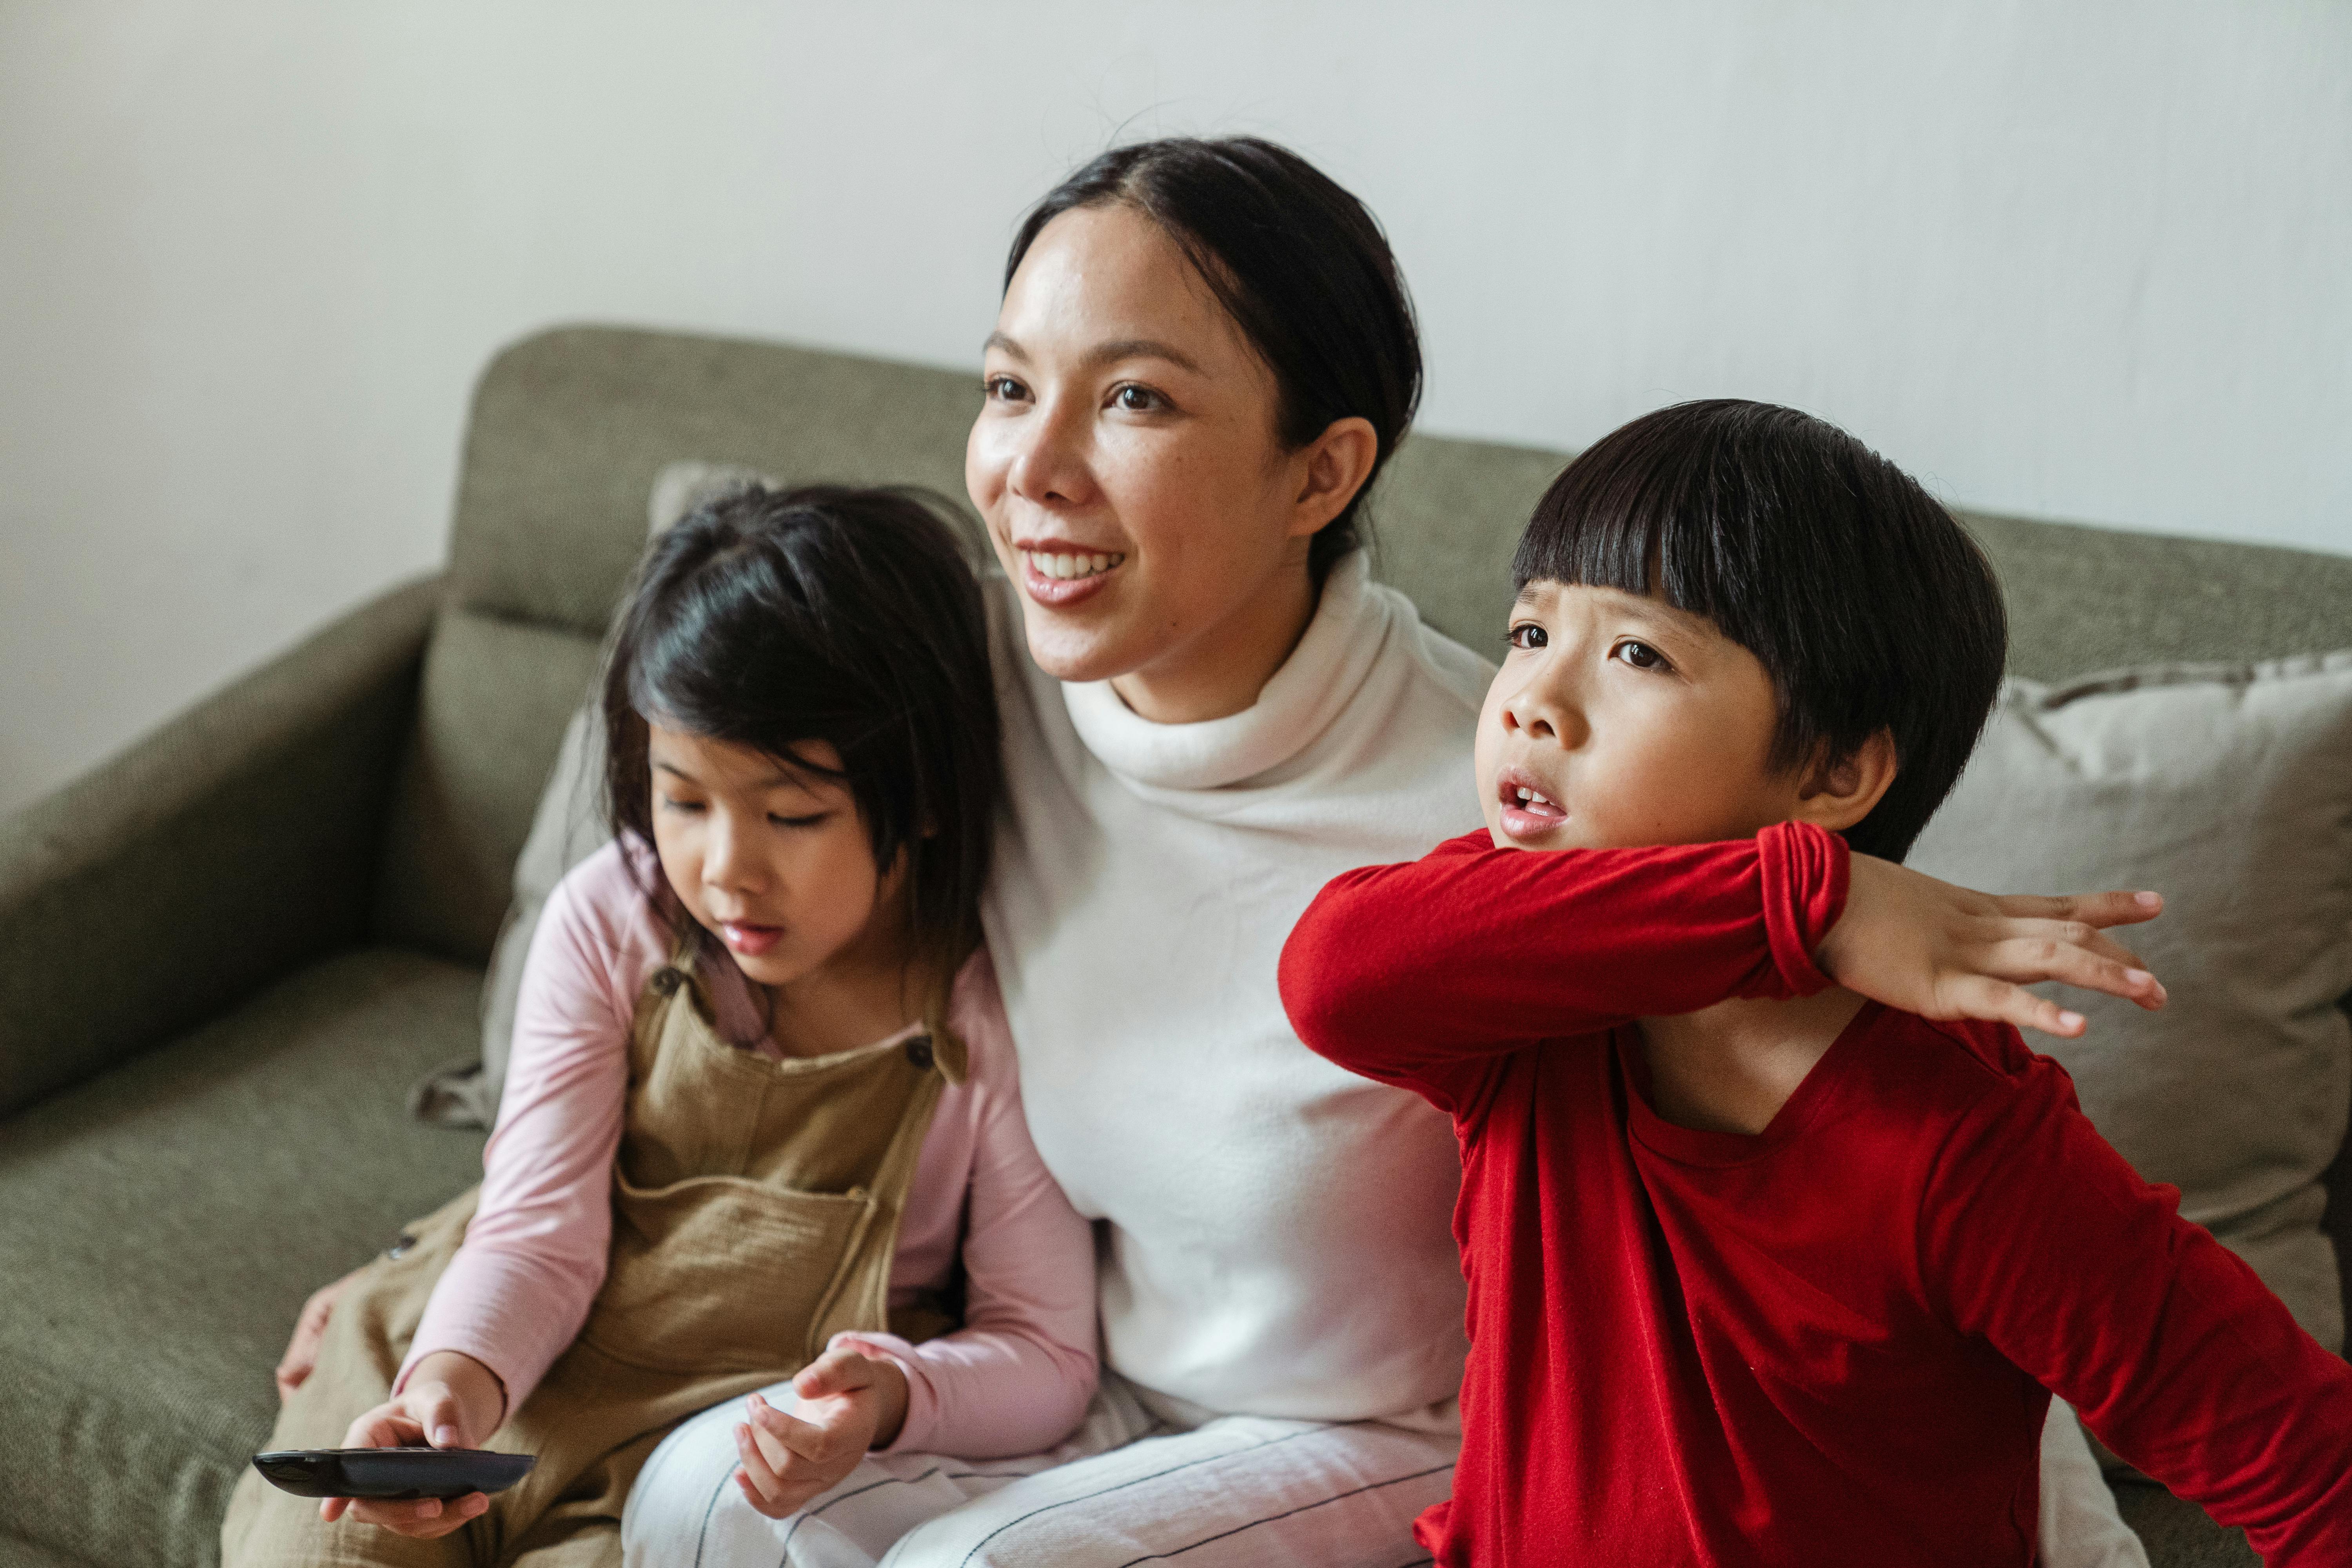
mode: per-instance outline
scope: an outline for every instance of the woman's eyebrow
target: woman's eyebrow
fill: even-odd
[[[1095,365],[1138,358],[1155,358],[1166,361],[1194,374],[1201,374],[1200,367],[1194,360],[1173,346],[1161,341],[1138,338],[1117,340],[1096,345],[1084,355],[1083,363]]]

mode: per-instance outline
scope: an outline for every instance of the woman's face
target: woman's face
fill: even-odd
[[[1306,564],[1310,536],[1341,509],[1369,469],[1375,441],[1367,420],[1341,420],[1309,447],[1286,452],[1277,435],[1277,388],[1271,372],[1177,247],[1154,222],[1122,204],[1066,211],[1045,226],[1011,281],[984,356],[985,403],[968,440],[966,481],[1004,569],[1021,590],[1029,647],[1041,667],[1064,681],[1111,680],[1135,710],[1163,722],[1213,717],[1247,707],[1304,628],[1314,601]]]

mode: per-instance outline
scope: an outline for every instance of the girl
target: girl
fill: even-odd
[[[980,595],[948,526],[908,497],[876,490],[752,489],[695,512],[652,544],[613,639],[603,691],[612,843],[562,881],[530,946],[509,1079],[481,1186],[417,1226],[341,1295],[313,1369],[284,1406],[271,1447],[487,1446],[539,1456],[528,1478],[492,1500],[305,1502],[244,1477],[223,1531],[231,1568],[283,1563],[618,1563],[621,1506],[646,1456],[682,1415],[791,1379],[773,1405],[753,1394],[732,1482],[760,1513],[787,1514],[880,1447],[1001,1456],[1047,1447],[1079,1421],[1096,1384],[1092,1240],[1031,1147],[978,910],[1002,775]]]

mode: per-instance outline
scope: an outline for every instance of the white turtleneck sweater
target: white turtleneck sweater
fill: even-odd
[[[1137,717],[1106,683],[1064,685],[1040,671],[1027,654],[1014,586],[998,578],[988,588],[1010,786],[985,922],[1022,1067],[1023,1091],[1035,1146],[1078,1210],[1108,1229],[1099,1274],[1108,1364],[1136,1384],[1215,1412],[1322,1419],[1402,1415],[1454,1397],[1465,1352],[1462,1279],[1449,1226],[1460,1166],[1450,1125],[1418,1097],[1351,1076],[1305,1049],[1289,1028],[1276,989],[1276,960],[1293,923],[1327,880],[1348,868],[1411,858],[1480,823],[1471,758],[1475,720],[1492,667],[1422,624],[1409,599],[1370,581],[1358,554],[1332,569],[1307,631],[1249,710],[1220,720],[1168,726]]]

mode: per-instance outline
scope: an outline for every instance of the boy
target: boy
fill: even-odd
[[[1723,401],[1671,408],[1626,426],[1570,464],[1539,505],[1518,549],[1509,651],[1485,703],[1475,760],[1489,827],[1413,862],[1338,878],[1303,917],[1283,956],[1283,994],[1302,1039],[1343,1067],[1420,1092],[1454,1118],[1465,1166],[1454,1226],[1469,1288],[1464,1445],[1453,1498],[1416,1527],[1439,1564],[2031,1563],[2035,1557],[2040,1433],[2054,1389],[2121,1455],[2239,1526],[2273,1563],[2352,1563],[2352,1369],[2307,1338],[2242,1262],[2177,1215],[2177,1193],[2143,1184],[2080,1115],[2066,1075],[2004,1024],[1931,1021],[1840,989],[1836,939],[1853,853],[1897,862],[1959,773],[1998,689],[2005,623],[1991,571],[1963,532],[1909,478],[1835,428],[1784,408]],[[2021,993],[2011,1016],[2071,1033],[2080,1021]],[[1859,859],[1874,879],[1911,875]],[[1946,997],[1938,1014],[1986,1011]]]

